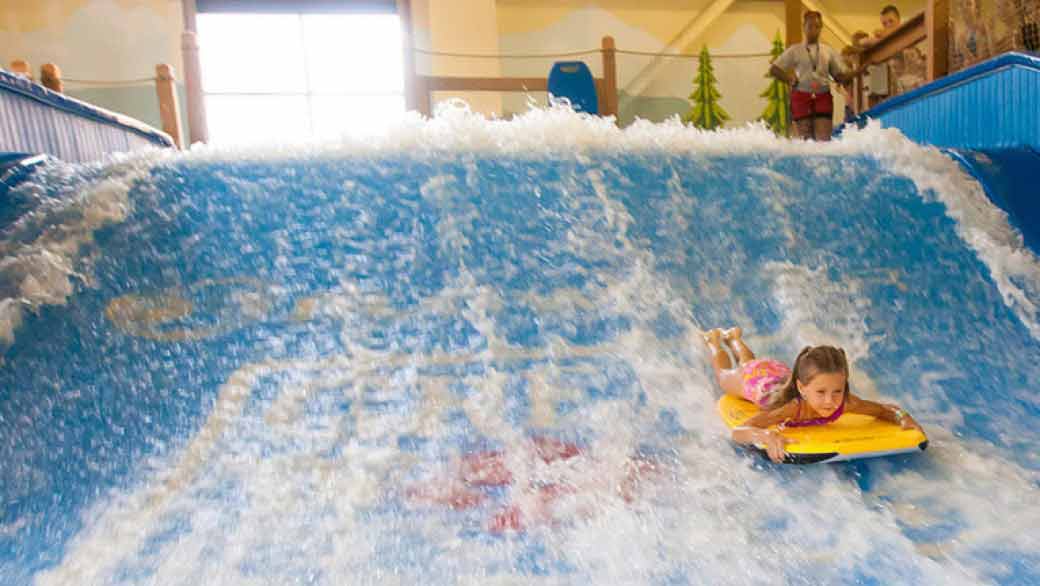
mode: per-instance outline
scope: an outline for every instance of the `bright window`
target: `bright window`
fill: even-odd
[[[373,14],[231,14],[207,13],[198,15],[200,56],[210,138],[211,142],[237,144],[262,141],[297,141],[315,138],[331,138],[345,134],[362,135],[376,132],[400,117],[404,111],[402,56],[399,21],[397,15]]]

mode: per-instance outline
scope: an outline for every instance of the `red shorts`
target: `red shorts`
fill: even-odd
[[[799,120],[807,118],[824,117],[831,117],[833,114],[833,98],[830,92],[816,93],[812,93],[793,90],[791,93],[791,108],[793,120]]]

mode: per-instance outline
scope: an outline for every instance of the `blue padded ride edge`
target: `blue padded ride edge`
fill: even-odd
[[[999,69],[1014,66],[1024,67],[1040,71],[1040,58],[1035,55],[1021,52],[1009,52],[941,78],[908,92],[887,99],[876,106],[859,114],[850,123],[861,127],[865,125],[868,118],[875,118],[888,111],[895,109],[920,98],[963,83],[968,80],[988,74]]]
[[[1020,66],[1040,71],[1040,57],[1031,54],[1018,52],[1008,52],[997,57],[983,62],[946,76],[906,93],[895,96],[884,101],[873,108],[861,114],[856,118],[874,117],[889,110],[894,109],[925,95],[957,85],[972,78],[978,77],[1006,67],[1015,66]]]
[[[134,133],[159,146],[174,147],[174,142],[169,135],[136,120],[86,103],[50,90],[23,77],[0,70],[0,90],[14,93],[66,112],[106,124],[116,126]]]

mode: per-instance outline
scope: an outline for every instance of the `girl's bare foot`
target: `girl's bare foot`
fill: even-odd
[[[734,326],[734,327],[721,331],[721,336],[724,341],[729,342],[741,339],[742,333],[742,329],[739,327]]]
[[[721,329],[717,328],[712,328],[714,329],[709,330],[703,334],[704,342],[710,346],[720,346],[720,340],[722,339],[723,333]]]

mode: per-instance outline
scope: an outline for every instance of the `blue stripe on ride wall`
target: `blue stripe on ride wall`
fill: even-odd
[[[1040,151],[1040,57],[1023,53],[1007,53],[998,57],[950,75],[910,92],[890,99],[863,113],[856,121],[861,124],[868,118],[880,119],[884,125],[898,128],[914,141],[942,147],[966,149],[999,149],[1025,147]]]
[[[90,105],[49,90],[24,78],[0,70],[0,151],[9,151],[48,154],[70,162],[87,162],[100,159],[107,153],[131,151],[153,146],[171,147],[174,143],[168,135],[137,120]]]

